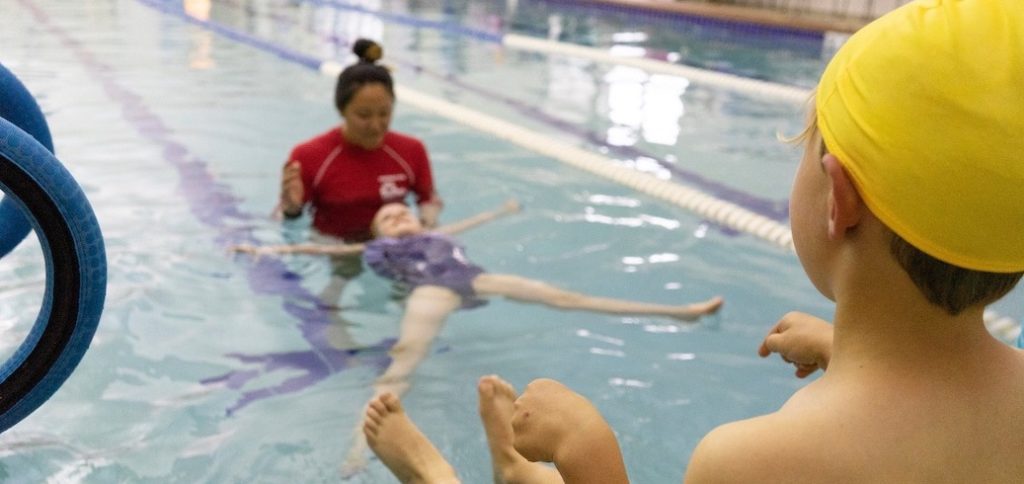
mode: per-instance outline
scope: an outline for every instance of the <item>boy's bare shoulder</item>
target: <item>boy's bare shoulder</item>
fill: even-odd
[[[686,473],[686,484],[750,482],[1019,482],[1024,470],[1020,451],[1024,442],[1024,351],[1001,351],[1000,359],[988,359],[988,371],[947,382],[937,377],[931,381],[907,382],[894,386],[891,382],[873,381],[866,384],[818,385],[814,383],[797,392],[778,412],[722,425],[706,435],[694,451]]]
[[[689,484],[755,482],[817,483],[822,482],[872,482],[873,452],[863,450],[877,446],[877,422],[870,422],[877,409],[865,404],[865,399],[856,385],[828,383],[818,380],[797,392],[776,412],[719,426],[703,438],[692,455],[685,482]]]
[[[814,470],[822,461],[821,454],[823,450],[819,436],[814,436],[813,429],[817,424],[812,420],[798,421],[786,414],[774,413],[749,419],[729,423],[718,427],[704,437],[694,451],[687,469],[685,483],[692,484],[750,482],[798,482],[809,475],[822,475]]]

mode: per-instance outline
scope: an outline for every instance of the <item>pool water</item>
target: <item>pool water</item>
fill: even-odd
[[[802,107],[623,67],[505,49],[479,33],[512,32],[609,47],[626,30],[649,51],[684,63],[807,87],[822,66],[820,39],[612,10],[535,2],[362,2],[97,0],[88,2],[17,0],[1,4],[0,59],[34,93],[48,118],[59,158],[83,186],[106,236],[109,267],[108,300],[97,335],[79,368],[52,399],[0,438],[0,482],[334,482],[397,327],[401,310],[387,283],[367,272],[346,286],[339,311],[322,308],[315,297],[329,282],[326,260],[299,256],[255,259],[225,252],[231,242],[277,243],[306,237],[302,223],[283,226],[271,218],[281,166],[291,146],[339,122],[331,106],[333,80],[277,54],[283,49],[319,59],[347,60],[347,45],[360,35],[382,39],[399,84],[544,132],[558,142],[600,151],[617,162],[705,190],[717,190],[782,222],[798,151],[775,138],[800,131]],[[405,398],[406,409],[469,483],[490,481],[489,459],[476,412],[476,380],[496,372],[520,388],[536,377],[555,377],[594,400],[618,433],[633,482],[679,482],[696,441],[718,424],[771,411],[802,385],[778,359],[758,359],[755,348],[771,324],[789,309],[829,317],[830,305],[808,284],[793,254],[752,237],[727,232],[681,209],[399,102],[393,127],[422,138],[430,150],[437,185],[446,202],[444,221],[454,221],[516,197],[525,210],[462,235],[471,259],[491,271],[514,273],[593,294],[676,304],[722,294],[728,302],[720,315],[689,326],[658,319],[563,312],[499,300],[452,316]],[[5,358],[23,338],[43,299],[43,262],[38,242],[31,238],[0,262],[0,347]],[[348,482],[392,482],[384,466],[375,461]],[[996,309],[1019,318],[1020,289]],[[204,22],[190,22],[175,14],[185,7]],[[265,42],[269,49],[238,41],[242,36]]]

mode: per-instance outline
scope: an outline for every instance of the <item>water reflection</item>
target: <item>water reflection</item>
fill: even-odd
[[[631,197],[615,196],[599,194],[594,194],[586,197],[585,199],[587,203],[602,205],[636,208],[641,205],[639,200]]]
[[[548,63],[550,73],[548,89],[549,100],[556,104],[575,106],[569,113],[578,113],[581,120],[592,119],[595,112],[608,111],[607,116],[612,125],[607,128],[604,143],[618,147],[635,146],[641,139],[652,144],[675,146],[681,133],[680,120],[686,114],[682,97],[690,83],[687,79],[664,75],[649,75],[641,69],[624,66],[614,66],[607,71],[601,81],[607,86],[606,106],[595,105],[599,88],[592,72],[596,67],[590,62],[572,61],[550,55]],[[611,34],[613,44],[608,48],[612,56],[645,58],[651,55],[643,45],[650,37],[645,32],[622,31]],[[559,41],[566,35],[566,27],[577,30],[588,25],[573,18],[567,21],[562,15],[552,14],[547,17],[547,39]]]
[[[674,147],[679,140],[681,130],[680,123],[686,111],[683,101],[683,96],[689,84],[688,80],[680,77],[656,74],[649,75],[641,69],[625,66],[615,66],[608,70],[603,79],[607,86],[608,119],[614,124],[608,128],[606,141],[613,146],[632,146],[642,139],[648,143]],[[642,49],[637,52],[620,50],[618,52],[629,52],[631,56],[643,56]]]
[[[200,70],[212,69],[216,66],[212,56],[213,46],[213,34],[207,30],[195,29],[191,35],[192,44],[189,53],[189,66],[191,69]],[[183,4],[183,8],[186,14],[199,20],[206,21],[210,20],[210,14],[212,6],[211,0],[184,0]]]
[[[635,265],[652,264],[673,262],[680,261],[680,255],[672,253],[660,253],[658,254],[652,254],[646,257],[632,256],[627,256],[622,258],[622,263],[626,265]]]
[[[582,215],[571,217],[566,217],[562,220],[569,221],[582,220],[587,222],[615,226],[636,227],[655,226],[670,230],[674,230],[680,228],[680,223],[678,220],[670,219],[644,214],[639,214],[629,217],[616,217],[598,213],[595,208],[587,206]]]
[[[308,29],[314,33],[319,42],[317,46],[319,58],[340,59],[347,62],[355,61],[349,49],[357,39],[364,38],[373,39],[385,45],[385,59],[387,59],[387,44],[384,33],[384,23],[378,13],[383,9],[382,0],[364,0],[351,3],[352,9],[340,9],[330,6],[317,6],[311,10]]]
[[[185,13],[195,18],[202,20],[209,20],[209,17],[212,6],[211,0],[183,0],[183,6]]]
[[[676,146],[681,132],[680,122],[686,111],[682,100],[690,81],[681,77],[657,74],[651,76],[641,69],[625,66],[612,66],[600,79],[595,72],[602,68],[593,62],[568,56],[548,56],[548,77],[545,110],[571,122],[583,123],[598,117],[608,119],[610,123],[601,142],[617,147],[636,146],[640,141],[667,146]],[[618,43],[608,49],[612,55],[626,57],[648,57],[648,50],[633,44],[647,40],[647,34],[640,32],[619,32],[612,36]],[[561,15],[550,15],[547,19],[548,28],[546,34],[547,39],[557,40],[563,37],[567,22]],[[664,168],[651,168],[656,172],[663,172]],[[669,177],[669,173],[656,173],[662,177]],[[602,84],[605,90],[604,101],[601,95]],[[636,159],[638,165],[647,163]]]

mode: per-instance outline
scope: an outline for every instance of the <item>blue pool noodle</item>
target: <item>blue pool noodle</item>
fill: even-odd
[[[5,119],[30,135],[52,153],[54,151],[51,134],[44,116],[38,104],[26,88],[10,71],[0,64],[0,118]],[[0,202],[0,259],[16,247],[29,233],[31,226],[21,207],[10,197],[4,197]]]
[[[0,187],[7,195],[0,206],[0,243],[6,250],[0,252],[0,257],[18,244],[32,228],[36,231],[45,257],[46,287],[41,310],[26,339],[0,368],[0,432],[5,431],[26,417],[53,395],[80,362],[96,331],[104,303],[106,286],[106,261],[103,239],[96,217],[81,188],[66,169],[53,155],[49,130],[38,106],[24,87],[7,69],[0,65],[0,107],[4,115],[0,120]],[[28,132],[7,119],[8,115],[33,131]]]

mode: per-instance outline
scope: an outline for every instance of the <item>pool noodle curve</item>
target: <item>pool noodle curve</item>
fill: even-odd
[[[52,153],[52,140],[42,113],[31,95],[9,70],[0,65],[0,152],[0,187],[6,195],[0,206],[0,258],[26,237],[30,228],[35,230],[44,253],[46,270],[46,287],[39,315],[25,339],[0,369],[0,432],[5,431],[29,415],[51,397],[70,375],[83,357],[98,326],[106,292],[106,260],[103,239],[96,217],[80,186]]]

